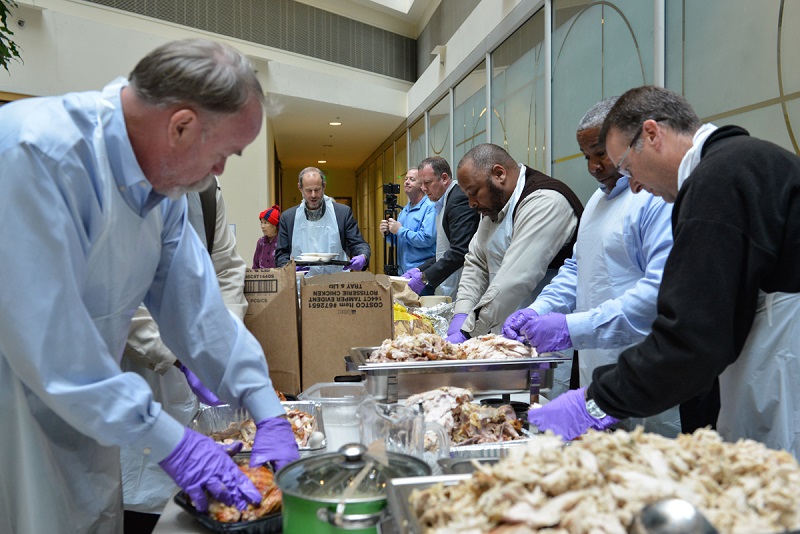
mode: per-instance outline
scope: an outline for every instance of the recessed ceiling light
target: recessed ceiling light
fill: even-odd
[[[318,163],[323,164],[328,162],[325,160],[318,160]]]
[[[336,121],[332,121],[334,122],[330,122],[329,125],[334,126],[338,126],[342,124],[343,123]]]

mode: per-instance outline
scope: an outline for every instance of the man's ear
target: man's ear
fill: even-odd
[[[507,176],[505,168],[499,164],[493,164],[490,174],[494,181],[499,185],[503,184],[505,181]]]
[[[168,128],[168,137],[171,147],[174,147],[194,143],[199,137],[202,131],[202,127],[200,123],[198,115],[193,110],[186,108],[175,111],[170,117]]]

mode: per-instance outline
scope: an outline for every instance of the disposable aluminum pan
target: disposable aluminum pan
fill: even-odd
[[[240,423],[252,418],[245,408],[235,408],[229,405],[220,406],[203,406],[197,413],[189,425],[190,428],[202,434],[209,436],[213,433],[225,430],[232,423]],[[321,404],[313,401],[285,401],[281,403],[285,409],[296,409],[308,413],[314,417],[316,422],[316,430],[324,435],[325,431]],[[322,440],[322,444],[316,444],[314,448],[307,446],[299,447],[301,453],[305,451],[324,451],[326,447],[326,440]]]
[[[398,398],[403,398],[444,386],[469,388],[476,394],[505,394],[530,391],[532,403],[538,401],[539,388],[545,388],[552,379],[552,370],[559,364],[571,361],[571,357],[558,353],[549,353],[530,358],[494,360],[440,360],[417,362],[369,362],[368,358],[377,347],[357,347],[350,349],[350,355],[345,357],[347,370],[359,372],[366,376],[366,385],[370,395],[383,402],[396,402]]]

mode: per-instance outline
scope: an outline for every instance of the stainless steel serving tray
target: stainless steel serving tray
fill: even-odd
[[[245,408],[235,408],[229,405],[219,406],[202,406],[189,424],[189,428],[207,436],[225,429],[232,423],[244,422],[251,417]],[[317,431],[325,434],[322,408],[320,403],[312,401],[281,401],[285,409],[297,409],[315,416]],[[322,445],[312,448],[307,446],[299,447],[300,451],[325,451],[327,440],[323,440]]]
[[[389,402],[443,386],[452,386],[472,389],[473,393],[502,394],[530,391],[532,403],[537,401],[540,387],[546,387],[546,381],[552,379],[552,369],[561,363],[571,361],[571,356],[565,356],[561,353],[549,353],[530,358],[491,360],[448,360],[413,362],[395,362],[377,363],[367,361],[372,352],[380,347],[358,347],[350,349],[350,355],[345,357],[347,371],[365,374],[367,389],[370,395],[382,401]]]
[[[508,359],[484,360],[440,360],[405,362],[389,362],[377,363],[368,361],[369,356],[381,347],[356,347],[349,350],[356,371],[369,373],[374,372],[392,371],[412,373],[468,372],[502,370],[512,370],[538,368],[549,368],[552,363],[556,364],[571,360],[571,356],[565,356],[561,353],[556,352],[543,354],[536,357]]]

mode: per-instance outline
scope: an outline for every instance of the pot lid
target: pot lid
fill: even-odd
[[[353,491],[347,502],[364,502],[385,498],[385,488],[389,479],[398,477],[425,476],[432,474],[430,468],[425,462],[409,455],[390,452],[370,453],[364,445],[355,443],[342,446],[337,452],[303,458],[286,466],[278,473],[276,483],[283,492],[293,496],[327,502],[337,502],[359,473],[367,464],[371,464],[367,474]]]

